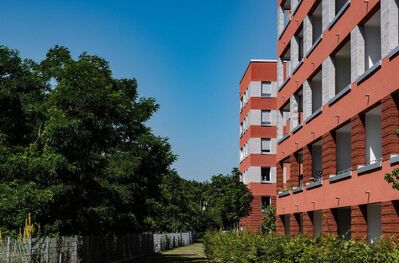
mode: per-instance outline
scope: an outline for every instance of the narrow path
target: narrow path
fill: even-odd
[[[203,246],[201,243],[196,243],[185,247],[182,247],[167,251],[154,255],[140,258],[133,261],[139,263],[160,263],[167,262],[165,263],[181,262],[202,263],[206,263],[208,262],[205,256]]]

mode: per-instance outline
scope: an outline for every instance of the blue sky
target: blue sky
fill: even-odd
[[[218,173],[226,173],[238,166],[239,104],[239,81],[248,63],[251,58],[261,58],[274,59],[276,55],[276,0],[203,0],[199,1],[181,0],[145,0],[39,0],[9,1],[1,0],[0,17],[1,28],[0,33],[1,44],[20,50],[22,56],[39,60],[44,58],[47,49],[57,44],[67,46],[74,56],[86,51],[103,57],[109,61],[115,77],[136,78],[139,84],[139,92],[143,96],[156,98],[161,107],[149,124],[157,134],[169,138],[175,153],[180,156],[174,166],[183,178],[203,181]]]

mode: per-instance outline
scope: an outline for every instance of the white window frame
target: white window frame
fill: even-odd
[[[260,140],[261,146],[261,153],[264,154],[270,154],[272,152],[271,145],[271,139],[269,138],[261,138],[261,142]],[[264,143],[265,143],[268,142],[268,146],[270,147],[266,147],[269,149],[264,149],[263,147]]]
[[[272,123],[272,111],[270,110],[261,110],[261,125],[264,126],[270,126]],[[264,114],[268,114],[269,120],[264,121]]]
[[[271,196],[261,196],[261,211],[264,212],[267,207],[272,205],[272,201]],[[263,202],[264,198],[268,198],[269,202],[269,204],[264,207]]]
[[[271,167],[261,167],[261,182],[264,183],[269,183],[271,180]],[[263,169],[269,169],[269,171],[268,180],[264,180],[263,175],[262,173]]]
[[[272,96],[272,87],[271,82],[261,82],[261,97],[264,98],[268,98]],[[268,88],[268,92],[264,92],[264,88],[266,87]]]

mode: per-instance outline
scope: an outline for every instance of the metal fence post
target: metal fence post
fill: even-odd
[[[11,250],[10,252],[11,248],[10,237],[7,237],[7,262],[10,263],[11,261]]]
[[[29,256],[29,260],[32,261],[32,238],[30,237],[28,241]]]
[[[50,262],[49,249],[50,244],[49,237],[46,237],[46,263],[49,263]]]
[[[61,246],[59,253],[59,263],[62,263],[62,254],[64,247],[64,237],[62,237],[61,240],[61,244],[60,248]]]

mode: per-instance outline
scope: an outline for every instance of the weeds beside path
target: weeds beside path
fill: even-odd
[[[208,262],[204,253],[203,243],[196,243],[191,245],[174,249],[150,256],[142,257],[130,262],[143,263],[160,263],[167,262],[165,263],[180,262],[203,263]]]

